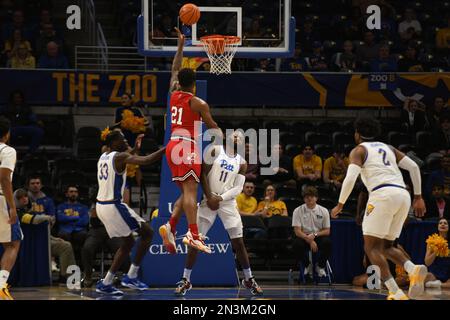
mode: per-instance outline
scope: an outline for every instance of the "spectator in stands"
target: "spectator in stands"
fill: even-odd
[[[22,35],[22,31],[20,29],[16,29],[13,33],[12,37],[4,43],[4,47],[3,54],[5,54],[7,59],[11,59],[18,51],[19,47],[24,46],[30,53],[32,50],[31,45],[29,41],[25,40]]]
[[[50,217],[52,226],[55,222],[55,206],[53,200],[41,191],[43,186],[41,178],[37,175],[31,175],[27,180],[28,197],[31,203],[31,209],[30,213],[33,215],[45,215]],[[62,283],[66,283],[67,269],[70,265],[76,265],[74,254],[71,243],[60,238],[50,235],[50,247],[51,255],[59,258],[60,270],[61,270],[60,279]]]
[[[379,34],[379,39],[382,41],[389,41],[395,39],[397,34],[397,28],[395,20],[395,8],[385,1],[384,0],[381,6],[381,30]]]
[[[298,40],[300,44],[300,47],[304,55],[307,55],[313,52],[313,43],[320,40],[320,35],[314,27],[312,18],[307,18],[304,22],[303,26],[304,27],[300,29],[300,34]]]
[[[450,288],[450,257],[438,257],[435,251],[428,245],[425,257],[425,263],[428,267],[428,270],[432,273],[433,277],[425,283],[426,287],[435,287]],[[440,236],[448,241],[449,240],[448,236],[449,226],[448,220],[444,218],[441,218],[438,223],[438,233]]]
[[[398,62],[398,70],[402,72],[424,72],[425,70],[425,66],[420,60],[419,62],[417,48],[414,44],[409,44],[404,54],[403,58],[401,58]]]
[[[239,211],[242,216],[249,215],[253,215],[256,211],[258,203],[256,199],[253,195],[255,190],[255,184],[251,181],[246,181],[243,188],[242,193],[237,196],[236,198],[237,206]]]
[[[439,29],[439,30],[436,34],[436,48],[441,51],[445,53],[447,53],[450,48],[450,15],[448,12],[446,17],[447,23],[447,27]]]
[[[46,44],[46,52],[41,56],[39,60],[38,67],[44,69],[68,69],[69,65],[66,56],[59,52],[59,47],[57,43],[52,41]]]
[[[73,185],[68,185],[65,192],[67,202],[58,205],[57,209],[58,235],[61,238],[71,243],[75,253],[76,257],[80,257],[81,250],[87,236],[87,229],[89,222],[89,218],[88,207],[78,202],[78,188]]]
[[[294,57],[286,59],[284,59],[280,67],[280,71],[285,72],[300,72],[304,70],[304,59],[300,57],[300,53],[301,51],[299,47],[296,47]]]
[[[245,159],[247,162],[247,171],[245,175],[246,179],[246,180],[250,181],[255,182],[259,179],[260,171],[260,165],[258,160],[257,151],[252,143],[246,143],[245,146]]]
[[[243,188],[243,192],[237,196],[236,200],[238,209],[241,216],[262,216],[262,213],[256,214],[258,204],[256,198],[252,196],[254,193],[255,187],[254,183],[250,181],[246,181]],[[244,227],[244,238],[249,239],[267,239],[267,233],[266,229],[253,227],[247,228]]]
[[[14,198],[17,210],[17,214],[19,219],[21,223],[26,224],[39,224],[44,222],[48,222],[49,224],[53,223],[52,217],[48,215],[34,215],[32,212],[27,190],[25,189],[17,189],[14,193]]]
[[[370,65],[370,71],[373,72],[394,72],[398,70],[397,62],[395,57],[390,55],[390,49],[388,45],[381,45],[379,48],[378,58],[371,60]]]
[[[121,238],[110,238],[104,226],[96,214],[95,205],[94,203],[89,211],[90,219],[90,228],[85,241],[81,252],[84,275],[83,282],[83,286],[87,288],[91,287],[93,283],[92,274],[95,257],[97,253],[108,250],[113,256],[121,246],[122,242]],[[128,270],[130,262],[128,257],[127,262],[123,264],[122,269],[125,273]]]
[[[419,37],[422,31],[422,28],[420,22],[416,19],[415,15],[415,11],[411,8],[406,8],[404,14],[404,19],[403,21],[399,23],[398,30],[399,36],[400,34],[401,39],[405,40],[409,40],[416,37]]]
[[[375,37],[373,31],[366,31],[364,34],[364,43],[358,46],[356,50],[356,55],[358,59],[359,64],[361,65],[362,69],[366,70],[368,68],[369,62],[373,60],[378,58],[380,46],[375,42]]]
[[[12,57],[9,63],[9,67],[13,69],[34,69],[36,66],[36,62],[34,56],[32,56],[30,51],[28,49],[24,44],[21,44],[18,49]]]
[[[11,138],[13,145],[18,137],[24,137],[30,141],[28,153],[34,153],[39,147],[45,132],[41,127],[42,123],[38,121],[30,106],[25,103],[24,96],[21,91],[13,91],[10,95],[10,99],[9,104],[5,107],[0,108],[0,114],[4,115],[10,120],[12,125],[11,130]]]
[[[428,178],[426,183],[425,190],[425,194],[427,198],[432,198],[432,190],[433,186],[438,185],[442,185],[444,189],[444,195],[447,195],[447,192],[450,192],[450,153],[445,153],[441,159],[441,169],[436,170],[431,173]]]
[[[259,63],[254,69],[253,71],[260,72],[271,72],[275,71],[275,62],[271,59],[262,59],[258,61]]]
[[[319,41],[315,41],[312,47],[313,53],[305,57],[305,64],[306,70],[311,71],[327,71],[328,67],[327,61],[325,56],[323,53],[323,46],[321,42]]]
[[[284,146],[281,144],[275,144],[272,148],[272,152],[271,157],[278,157],[279,160],[278,167],[273,168],[274,174],[266,177],[266,184],[273,183],[281,183],[285,185],[289,185],[295,187],[296,183],[293,177],[292,158],[285,154],[284,153]]]
[[[429,108],[427,108],[427,126],[429,130],[434,131],[440,128],[440,118],[443,114],[444,113],[449,113],[443,97],[437,95],[434,99],[433,103],[433,107]]]
[[[402,110],[401,119],[402,123],[407,127],[409,134],[415,134],[416,132],[424,130],[426,123],[425,106],[418,101],[413,99],[407,98],[404,102],[404,106]]]
[[[269,218],[276,215],[284,216],[288,216],[287,207],[285,203],[281,200],[277,200],[276,191],[275,187],[272,185],[267,185],[265,191],[264,200],[259,202],[257,209],[255,213],[256,215],[260,215],[265,218]]]
[[[26,26],[24,13],[22,10],[18,9],[14,11],[12,18],[12,22],[4,24],[3,28],[2,37],[4,39],[10,39],[13,35],[14,31],[18,29],[22,32],[22,36],[26,39],[31,39],[32,36],[28,27]]]
[[[334,55],[332,59],[332,68],[336,71],[347,72],[351,72],[356,70],[356,66],[357,58],[353,51],[353,44],[350,40],[346,40],[343,45],[343,52],[339,52]]]
[[[130,146],[134,146],[138,135],[138,133],[135,133],[123,127],[122,122],[124,117],[123,115],[125,110],[131,111],[135,117],[142,118],[144,119],[144,125],[147,129],[149,127],[150,123],[143,113],[141,109],[135,105],[134,97],[131,93],[127,92],[122,95],[121,102],[121,107],[117,108],[115,114],[115,126],[120,127],[122,132],[127,140]]]
[[[342,37],[343,39],[347,39],[351,41],[355,41],[361,39],[361,36],[364,24],[361,12],[358,7],[353,7],[351,12],[351,16],[349,20],[348,19],[344,25]]]
[[[175,25],[173,25],[172,20],[172,18],[168,15],[164,15],[161,20],[158,29],[167,37],[176,37],[177,35],[175,30],[174,29]]]
[[[52,20],[52,16],[49,10],[44,8],[40,12],[40,19],[36,26],[34,28],[34,32],[37,38],[41,35],[41,31],[44,30],[45,26],[45,25],[52,24],[53,24]]]
[[[294,175],[297,180],[298,187],[306,184],[316,184],[320,182],[322,171],[322,159],[318,156],[314,154],[314,148],[310,145],[305,145],[302,150],[302,154],[297,155],[293,160],[293,165]]]
[[[254,20],[253,18],[249,31],[248,29],[245,33],[244,39],[255,39],[262,38],[264,34],[264,32],[261,27],[260,19],[255,18]]]
[[[447,114],[440,117],[440,128],[434,131],[432,140],[435,145],[434,147],[434,151],[444,152],[442,151],[445,150],[450,149],[450,114]]]
[[[347,171],[349,165],[349,161],[345,154],[344,148],[341,146],[336,146],[334,152],[332,156],[325,160],[323,167],[323,179],[326,185],[328,185],[330,189],[337,193],[340,191],[341,187]]]
[[[37,55],[40,56],[44,54],[47,50],[47,44],[51,42],[53,42],[57,44],[62,52],[63,42],[58,36],[54,27],[52,23],[47,23],[42,26],[42,30],[40,31],[40,35],[36,42],[36,47]]]
[[[330,216],[327,209],[317,204],[318,196],[318,191],[314,186],[309,186],[303,191],[304,204],[296,208],[293,213],[292,224],[296,236],[293,242],[293,250],[298,260],[301,261],[305,269],[304,274],[312,276],[313,272],[313,267],[308,258],[307,253],[310,249],[314,253],[320,252],[316,268],[316,272],[320,278],[326,276],[326,262],[329,258],[331,254],[330,225]]]
[[[427,198],[427,202],[426,209],[427,207],[426,218],[433,218],[442,219],[440,218],[450,219],[450,204],[448,194],[446,197],[444,190],[444,185],[440,184],[436,184],[432,186],[431,197]]]

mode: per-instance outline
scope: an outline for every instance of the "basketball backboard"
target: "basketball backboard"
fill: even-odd
[[[174,28],[179,27],[186,36],[186,45],[184,51],[184,56],[191,57],[201,57],[206,56],[199,40],[203,36],[215,34],[238,36],[242,39],[235,57],[242,58],[280,58],[293,56],[295,48],[295,20],[291,15],[291,0],[201,0],[179,1],[155,0],[142,0],[142,13],[138,18],[138,45],[139,51],[142,55],[154,57],[173,57],[177,48],[177,38]],[[200,8],[201,14],[200,20],[192,26],[182,26],[178,16],[180,8],[187,3],[194,3]]]

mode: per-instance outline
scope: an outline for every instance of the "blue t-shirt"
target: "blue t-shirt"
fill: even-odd
[[[79,232],[87,229],[89,221],[88,207],[82,204],[78,203],[73,204],[66,202],[58,205],[57,210],[57,219],[60,233],[66,233]]]

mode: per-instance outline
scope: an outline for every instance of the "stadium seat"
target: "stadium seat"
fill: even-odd
[[[100,139],[101,130],[99,128],[90,126],[85,126],[87,127],[81,127],[78,131],[76,135],[76,139],[96,138]]]
[[[49,170],[48,165],[48,161],[47,157],[41,154],[35,154],[27,156],[24,160],[23,160],[20,173],[22,175],[28,175],[31,173],[39,171],[40,172],[48,173]]]
[[[300,195],[300,194],[296,188],[283,187],[279,187],[278,189],[277,187],[277,193],[278,197],[294,198],[298,198]]]
[[[265,191],[263,187],[261,186],[256,185],[255,188],[253,196],[255,197],[257,201],[259,201],[263,199],[264,197],[264,193]]]
[[[306,132],[310,131],[314,132],[315,130],[315,126],[313,123],[305,121],[303,121],[293,122],[291,131],[296,135],[300,136],[305,134]]]
[[[303,143],[302,139],[298,136],[291,133],[286,132],[281,134],[280,135],[280,142],[284,144],[286,146],[292,144],[301,144]]]
[[[64,188],[69,184],[72,184],[78,186],[83,186],[87,185],[85,176],[83,172],[75,170],[72,171],[64,172],[60,174],[57,178],[57,189],[62,192],[64,192]]]
[[[289,126],[287,125],[285,121],[272,121],[266,123],[265,128],[269,130],[272,129],[278,129],[281,131],[285,132],[289,130]]]
[[[332,121],[321,121],[323,122],[319,122],[316,127],[316,131],[319,133],[327,134],[331,134],[334,132],[340,131],[341,130],[341,126],[336,122]]]
[[[80,165],[80,161],[76,158],[72,156],[68,156],[60,158],[59,158],[55,160],[54,165],[52,172],[52,181],[55,185],[57,182],[57,177],[64,172],[77,171],[81,169]]]
[[[332,156],[333,152],[333,148],[329,145],[323,144],[319,144],[314,146],[315,152],[315,154],[322,158],[323,162],[324,161],[331,156]]]
[[[416,145],[417,151],[422,157],[429,153],[433,144],[432,138],[432,134],[430,132],[426,131],[420,131],[416,133]]]
[[[294,157],[299,154],[301,153],[301,147],[299,145],[293,144],[288,144],[287,146],[286,144],[285,151],[286,155],[291,156],[289,157]]]
[[[441,163],[442,155],[437,153],[433,153],[426,158],[425,163],[426,161],[426,166],[429,171],[432,171],[437,170],[441,168]]]
[[[305,144],[311,145],[312,146],[320,144],[330,145],[331,144],[331,140],[329,135],[313,132],[310,131],[305,133]]]
[[[280,197],[279,200],[283,201],[286,205],[288,213],[288,214],[291,218],[295,209],[303,204],[303,201],[299,199],[298,195],[297,197],[291,197],[293,198],[287,197]]]
[[[90,138],[83,138],[76,141],[76,148],[77,152],[76,153],[77,157],[82,158],[99,158],[101,151],[101,145],[100,138],[96,139]]]
[[[355,143],[354,138],[354,136],[348,133],[343,132],[341,131],[337,131],[339,132],[335,132],[332,134],[332,138],[333,146],[335,147],[341,145],[350,145]]]
[[[410,136],[404,133],[399,132],[395,131],[391,131],[388,135],[388,143],[393,146],[396,147],[403,144],[410,144],[411,140]]]

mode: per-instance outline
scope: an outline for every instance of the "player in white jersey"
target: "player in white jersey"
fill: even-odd
[[[132,289],[147,290],[147,285],[138,280],[138,271],[143,258],[148,251],[153,235],[153,230],[145,221],[123,202],[123,193],[126,181],[126,164],[148,165],[160,160],[165,151],[165,147],[147,156],[137,156],[128,152],[129,146],[121,131],[116,130],[107,135],[106,141],[107,151],[102,154],[98,162],[98,180],[99,188],[97,197],[96,212],[98,217],[104,225],[108,234],[111,238],[120,236],[124,241],[115,255],[110,269],[104,279],[100,280],[96,286],[96,291],[103,294],[120,295],[124,293],[112,285],[115,274],[129,256],[134,244],[133,231],[138,232],[140,239],[136,253],[129,270],[128,274],[123,276],[121,284]],[[135,149],[139,149],[143,136],[139,136],[137,140]]]
[[[4,117],[0,117],[0,207],[0,242],[3,246],[4,252],[1,259],[0,268],[0,300],[11,300],[13,299],[9,292],[7,282],[11,271],[16,261],[20,246],[20,242],[23,238],[23,236],[18,219],[13,195],[12,178],[16,162],[16,153],[15,149],[7,145],[10,137],[10,121]]]
[[[243,239],[243,227],[241,217],[237,208],[236,198],[242,191],[245,180],[245,173],[247,169],[247,162],[237,152],[237,146],[245,141],[242,133],[237,131],[229,135],[227,141],[228,149],[220,145],[211,146],[211,159],[209,159],[202,164],[201,182],[204,193],[204,198],[199,207],[197,215],[199,234],[203,236],[207,234],[210,229],[213,225],[217,216],[220,218],[230,238],[233,249],[240,264],[243,269],[245,279],[242,280],[242,285],[248,289],[254,295],[261,295],[263,292],[252,275],[248,256]],[[192,287],[190,280],[190,276],[195,262],[198,251],[189,246],[183,277],[175,290],[176,295],[185,295]],[[172,216],[177,215],[181,215],[181,207],[176,206],[173,211]],[[172,236],[170,245],[175,246],[175,241]]]
[[[409,298],[417,299],[424,292],[424,282],[427,272],[426,266],[413,264],[403,252],[393,246],[394,240],[399,237],[411,205],[411,199],[408,191],[406,190],[400,168],[409,171],[414,191],[414,201],[413,206],[416,216],[423,217],[425,210],[425,205],[421,195],[421,180],[420,171],[416,163],[404,154],[396,149],[381,142],[375,141],[380,132],[380,123],[374,119],[358,119],[355,123],[355,140],[357,145],[350,154],[350,164],[342,186],[338,204],[332,211],[332,217],[336,218],[341,211],[353,188],[356,180],[360,174],[363,182],[369,192],[369,196],[363,223],[364,247],[366,253],[372,263],[380,268],[381,277],[389,291],[388,300],[407,300],[408,297],[398,286],[389,270],[387,258],[397,265],[404,266],[410,277]]]

